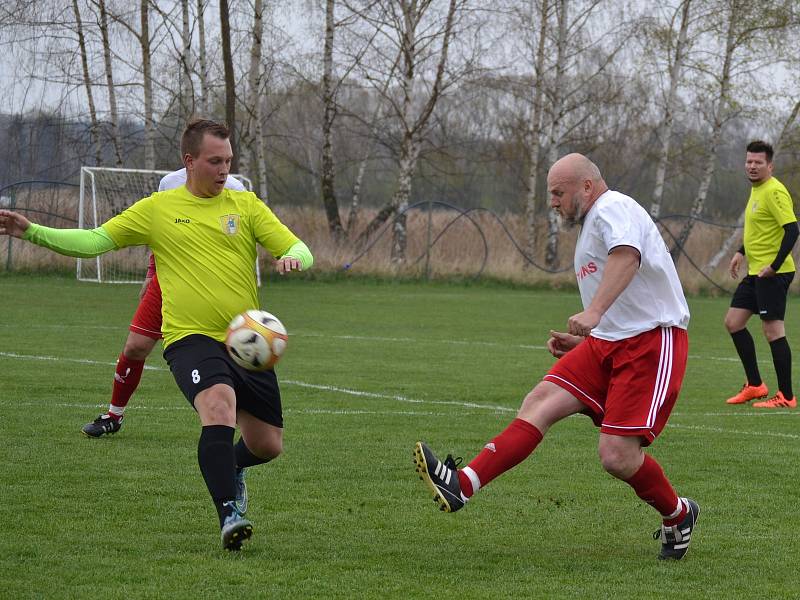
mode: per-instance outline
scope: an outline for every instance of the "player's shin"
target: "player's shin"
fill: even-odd
[[[234,428],[224,425],[209,425],[203,427],[201,433],[198,445],[198,461],[200,469],[219,516],[221,526],[231,510],[236,496],[235,479],[235,456],[233,442]]]
[[[501,433],[485,445],[483,449],[465,468],[458,471],[459,481],[463,494],[467,497],[471,497],[479,488],[484,486],[501,474],[517,465],[530,455],[542,440],[543,435],[538,428],[523,419],[517,418]]]
[[[658,511],[662,515],[665,525],[671,526],[680,522],[686,514],[686,506],[678,500],[678,496],[658,462],[645,452],[643,464],[634,475],[624,481],[634,489],[638,497]]]

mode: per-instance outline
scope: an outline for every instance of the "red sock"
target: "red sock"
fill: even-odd
[[[144,367],[145,361],[141,361],[129,359],[122,354],[118,358],[114,379],[111,402],[109,410],[109,416],[117,419],[121,418],[122,414],[132,395],[138,386]],[[118,412],[112,412],[113,408],[118,409]]]
[[[658,462],[646,453],[644,462],[637,472],[626,481],[634,490],[638,497],[655,508],[662,516],[665,525],[670,526],[679,523],[684,517],[686,513],[686,507],[679,499],[675,491]]]
[[[530,455],[543,438],[543,434],[533,425],[523,419],[515,418],[505,430],[487,444],[484,448],[465,468],[458,471],[459,482],[463,493],[466,497],[471,497],[480,487],[484,486],[501,474],[517,465]]]

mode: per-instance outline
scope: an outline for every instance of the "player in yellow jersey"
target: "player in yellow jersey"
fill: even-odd
[[[187,185],[142,199],[95,230],[58,230],[35,225],[18,213],[0,210],[0,232],[27,240],[65,255],[89,257],[127,246],[148,245],[155,254],[163,297],[162,309],[165,356],[178,386],[198,413],[202,427],[198,447],[198,464],[219,515],[223,548],[236,551],[252,533],[252,525],[237,505],[237,481],[245,468],[270,461],[281,453],[283,426],[280,392],[274,371],[252,372],[238,367],[228,355],[223,342],[228,323],[236,314],[259,306],[253,266],[258,242],[276,258],[275,268],[281,274],[309,268],[314,261],[308,248],[253,193],[224,189],[233,155],[226,126],[206,119],[189,122],[181,140],[181,150],[187,171]],[[235,425],[239,424],[241,439],[233,445]]]
[[[772,398],[752,404],[756,408],[794,408],[798,405],[792,389],[790,346],[786,339],[784,321],[788,289],[796,271],[791,252],[799,233],[791,197],[785,187],[773,175],[773,149],[771,145],[760,140],[751,142],[747,147],[745,171],[752,187],[745,213],[743,245],[730,261],[730,274],[735,280],[746,257],[748,265],[748,272],[736,289],[725,317],[725,324],[744,367],[747,380],[739,393],[727,400],[727,404],[745,404],[751,400],[768,397],[768,388],[761,378],[758,367],[754,342],[747,328],[747,323],[753,314],[759,314],[764,335],[770,346],[777,378],[778,390]]]

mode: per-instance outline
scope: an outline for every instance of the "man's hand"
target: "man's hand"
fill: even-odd
[[[559,358],[564,355],[584,340],[584,337],[551,330],[550,333],[550,337],[547,342],[547,348],[554,357]]]
[[[762,268],[758,274],[758,278],[770,278],[775,277],[776,271],[769,265]]]
[[[0,210],[0,235],[8,235],[13,237],[22,238],[25,232],[31,224],[29,220],[20,214],[9,210]]]
[[[744,259],[744,255],[737,251],[732,258],[730,262],[729,269],[730,274],[733,279],[737,279],[738,275],[739,269]]]
[[[592,329],[598,325],[601,319],[602,315],[598,314],[590,309],[588,309],[570,317],[568,320],[568,332],[574,336],[580,336],[585,337],[590,335]]]
[[[302,271],[302,266],[300,260],[296,258],[288,256],[285,256],[275,261],[274,265],[277,272],[282,275],[288,272],[295,271]]]

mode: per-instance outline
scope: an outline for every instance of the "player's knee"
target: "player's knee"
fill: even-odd
[[[726,315],[724,321],[724,325],[727,331],[732,334],[736,332],[743,328],[741,324],[738,319],[736,319],[730,315]]]
[[[538,385],[526,395],[519,411],[520,415],[527,414],[534,412],[545,403],[547,396],[546,390],[542,385]]]
[[[626,479],[633,475],[638,467],[637,463],[640,459],[626,448],[612,444],[601,444],[598,449],[599,459],[604,470],[614,477],[621,479]]]
[[[282,439],[278,439],[271,437],[264,437],[248,443],[248,448],[252,454],[263,459],[276,459],[282,452],[283,447],[282,443]]]
[[[156,341],[143,336],[140,336],[135,338],[131,337],[126,341],[123,351],[123,355],[130,360],[135,360],[144,361],[150,354],[156,342]]]
[[[194,405],[200,416],[203,425],[225,425],[234,426],[236,422],[236,405],[235,396],[229,392],[230,388],[224,385],[215,385],[199,393],[194,401]]]

